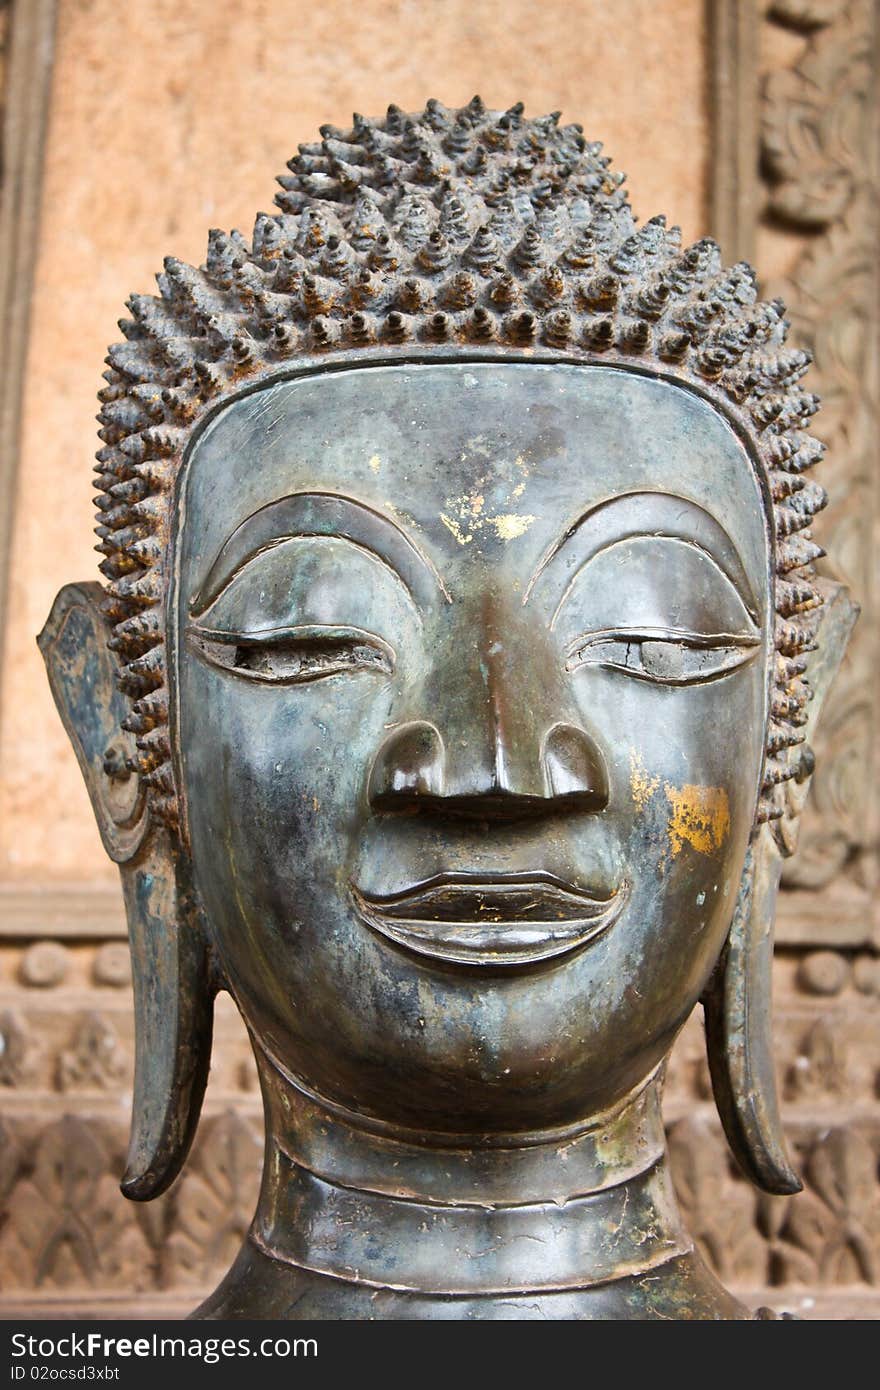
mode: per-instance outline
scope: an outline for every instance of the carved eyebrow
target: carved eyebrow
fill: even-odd
[[[337,493],[305,492],[289,495],[264,506],[249,517],[229,536],[214,561],[199,591],[190,602],[191,617],[199,618],[248,561],[288,539],[323,536],[350,540],[360,548],[367,551],[395,572],[419,607],[425,608],[435,601],[438,589],[448,603],[451,597],[441,577],[431,561],[393,520],[352,498]]]
[[[758,622],[758,606],[739,553],[724,527],[700,506],[688,499],[665,493],[642,491],[622,494],[599,503],[587,511],[545,552],[526,588],[523,604],[527,603],[538,586],[552,583],[561,594],[551,625],[555,622],[564,594],[574,577],[585,564],[613,544],[631,538],[667,538],[683,541],[706,553],[737,591],[753,621]]]

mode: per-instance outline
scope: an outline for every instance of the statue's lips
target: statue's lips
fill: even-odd
[[[607,892],[585,891],[543,870],[523,873],[489,876],[444,872],[405,890],[387,895],[370,894],[351,886],[359,916],[376,932],[422,956],[466,964],[510,966],[541,961],[572,952],[606,932],[619,915],[626,900],[625,885]]]

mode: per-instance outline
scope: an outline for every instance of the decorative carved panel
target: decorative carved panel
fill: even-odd
[[[816,772],[798,854],[786,874],[787,884],[814,896],[809,908],[801,895],[797,905],[803,939],[815,943],[817,930],[831,944],[847,927],[835,921],[837,904],[845,902],[843,917],[861,917],[863,939],[877,942],[878,746],[880,739],[880,571],[877,542],[880,525],[880,294],[878,160],[878,9],[873,0],[784,0],[769,7],[767,51],[783,36],[799,45],[792,65],[764,73],[761,95],[758,270],[762,251],[783,234],[788,243],[786,270],[765,277],[765,289],[786,299],[797,336],[815,355],[815,387],[824,399],[816,431],[828,445],[827,482],[832,499],[815,532],[862,605],[862,615],[823,720]],[[786,940],[798,932],[791,913],[786,916]]]
[[[768,1262],[727,1276],[819,1291],[844,1286],[850,1293],[849,1315],[879,1317],[877,1180],[880,1124],[878,829],[880,816],[880,266],[877,252],[880,218],[880,9],[875,0],[713,0],[714,31],[730,40],[714,57],[716,160],[712,188],[713,229],[734,252],[754,260],[766,293],[784,298],[799,342],[813,351],[815,389],[824,397],[815,432],[829,445],[825,479],[832,500],[815,532],[863,609],[849,653],[823,714],[815,775],[797,856],[787,872],[777,928],[776,1033],[783,1105],[794,1131],[806,1190],[795,1199],[761,1199],[756,1210]],[[714,1253],[716,1262],[757,1258],[746,1220]],[[729,153],[732,129],[752,148]],[[705,1159],[701,1156],[687,1190],[697,1191]],[[718,1238],[710,1225],[704,1244]]]

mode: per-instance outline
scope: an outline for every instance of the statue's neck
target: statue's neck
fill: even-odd
[[[272,1262],[363,1290],[472,1298],[591,1289],[662,1267],[692,1249],[682,1227],[667,1171],[657,1083],[653,1081],[620,1108],[571,1130],[474,1142],[458,1138],[441,1143],[410,1132],[393,1131],[337,1111],[299,1090],[263,1057],[259,1064],[267,1110],[268,1149],[261,1196],[249,1239]]]

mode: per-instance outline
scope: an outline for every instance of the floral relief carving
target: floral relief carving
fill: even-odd
[[[112,1288],[121,1277],[135,1291],[149,1287],[154,1281],[149,1247],[138,1227],[135,1215],[120,1197],[116,1177],[111,1175],[111,1151],[96,1127],[68,1114],[39,1133],[30,1160],[10,1190],[4,1205],[8,1217],[0,1233],[0,1266],[5,1271],[5,1288],[66,1290],[84,1286]]]
[[[763,155],[770,185],[768,210],[805,228],[823,228],[842,217],[866,171],[859,161],[869,142],[873,114],[869,106],[873,80],[870,26],[860,22],[860,3],[835,6],[836,13],[816,25],[818,31],[798,67],[773,73],[766,82]],[[804,25],[793,17],[787,22]]]
[[[734,1176],[724,1141],[716,1125],[699,1116],[689,1116],[673,1126],[669,1134],[669,1147],[673,1176],[686,1225],[708,1263],[725,1283],[757,1287],[764,1282],[767,1248],[755,1221],[760,1197],[746,1180]]]
[[[876,780],[878,705],[876,674],[880,636],[877,608],[878,576],[874,536],[878,515],[878,415],[877,346],[878,331],[877,198],[877,9],[871,0],[791,0],[768,7],[769,19],[805,36],[802,55],[795,65],[767,76],[762,103],[762,166],[764,177],[764,220],[801,234],[801,252],[785,281],[766,287],[785,298],[798,340],[814,351],[816,387],[824,400],[817,431],[827,444],[834,473],[831,503],[816,530],[817,539],[828,548],[864,609],[847,658],[823,717],[809,816],[805,817],[798,855],[785,876],[789,884],[817,891],[850,864],[860,886],[870,892],[876,879]]]
[[[0,1086],[11,1087],[20,1086],[34,1074],[39,1046],[16,1010],[2,1010],[0,1014]]]
[[[878,1157],[873,1144],[855,1128],[836,1128],[820,1137],[810,1152],[806,1167],[807,1189],[795,1198],[770,1199],[762,1206],[762,1223],[768,1244],[770,1282],[777,1284],[799,1284],[823,1287],[864,1283],[875,1286],[880,1276],[880,1187],[878,1183]]]
[[[836,1035],[833,1023],[823,1017],[812,1023],[803,1037],[795,1057],[787,1070],[785,1090],[788,1099],[807,1099],[842,1093],[845,1085],[845,1056],[843,1047]]]
[[[105,1089],[118,1084],[127,1073],[128,1059],[120,1044],[115,1030],[107,1019],[91,1011],[79,1020],[70,1046],[60,1054],[58,1065],[58,1088],[63,1091],[78,1089]]]
[[[880,1178],[876,1137],[865,1135],[853,1125],[815,1134],[801,1149],[799,1160],[806,1184],[803,1193],[782,1199],[756,1193],[732,1166],[721,1135],[713,1123],[689,1117],[673,1127],[669,1138],[677,1191],[687,1222],[703,1254],[722,1279],[746,1287],[800,1285],[814,1289],[880,1283]]]
[[[182,1285],[207,1286],[228,1268],[238,1253],[253,1216],[262,1162],[262,1135],[239,1115],[230,1112],[216,1118],[207,1126],[192,1164],[175,1190],[174,1230],[168,1242],[163,1278],[169,1286]]]

